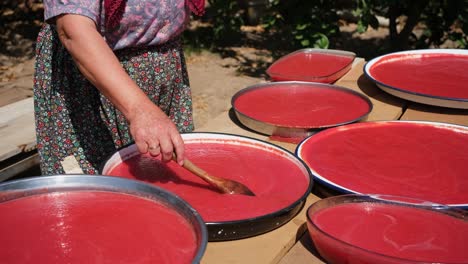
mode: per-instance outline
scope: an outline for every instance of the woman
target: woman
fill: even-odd
[[[117,149],[134,142],[141,153],[148,153],[154,156],[161,155],[163,160],[169,161],[175,151],[179,165],[184,163],[184,145],[179,132],[193,131],[191,96],[184,57],[179,38],[190,17],[189,9],[200,16],[203,12],[204,1],[186,0],[44,0],[44,6],[46,23],[39,34],[36,49],[36,62],[34,84],[34,92],[37,144],[41,160],[41,170],[43,175],[61,174],[66,172],[67,163],[79,164],[80,170],[87,174],[96,174],[103,160]]]

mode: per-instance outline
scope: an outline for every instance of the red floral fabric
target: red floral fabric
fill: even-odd
[[[106,18],[105,22],[106,24],[106,28],[113,28],[119,23],[122,18],[125,8],[126,0],[104,0],[104,6],[106,14]],[[195,15],[202,16],[205,11],[205,0],[185,0],[191,10]]]

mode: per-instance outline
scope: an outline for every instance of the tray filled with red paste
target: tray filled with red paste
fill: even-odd
[[[311,192],[312,183],[309,171],[304,163],[287,150],[266,142],[251,138],[234,135],[217,133],[182,133],[185,144],[185,156],[195,164],[210,174],[215,176],[237,181],[248,187],[256,196],[220,193],[200,178],[173,161],[167,163],[161,162],[160,158],[140,154],[135,145],[128,146],[113,154],[105,163],[102,169],[102,174],[140,180],[158,186],[174,193],[186,201],[198,211],[206,223],[210,241],[232,240],[257,235],[275,229],[288,221],[297,214],[302,207],[307,196]]]
[[[296,150],[296,155],[305,162],[310,169],[316,182],[327,189],[341,193],[382,194],[409,197],[462,208],[468,208],[468,179],[466,170],[468,162],[468,127],[446,123],[423,121],[375,121],[350,124],[321,131],[309,137],[300,143]]]
[[[162,189],[142,182],[115,177],[84,175],[56,175],[30,178],[0,183],[0,246],[2,250],[0,257],[0,263],[128,263],[199,263],[205,251],[207,243],[207,232],[205,224],[199,214],[186,202],[173,194]]]
[[[401,263],[410,264],[433,263],[468,263],[468,254],[465,241],[468,234],[468,211],[428,201],[398,196],[372,194],[366,195],[350,194],[330,197],[316,202],[307,209],[307,222],[309,233],[318,252],[328,263],[369,263],[390,264]]]
[[[393,95],[407,100],[430,105],[453,108],[468,109],[468,74],[465,73],[468,66],[468,51],[460,49],[430,49],[428,50],[422,50],[404,51],[387,54],[373,59],[366,64],[364,68],[365,75],[384,91]]]
[[[270,65],[266,72],[272,81],[301,81],[327,83],[332,83],[340,78],[350,70],[354,61],[356,54],[352,52],[340,50],[307,48],[295,51],[280,58]]]
[[[364,95],[350,89],[330,84],[303,82],[272,82],[259,84],[247,87],[236,93],[232,98],[231,103],[237,118],[245,126],[260,133],[287,138],[303,138],[323,129],[364,120],[372,110],[373,106],[369,99]]]

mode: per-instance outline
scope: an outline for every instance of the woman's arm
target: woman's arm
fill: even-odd
[[[140,152],[145,153],[149,152],[154,156],[162,154],[164,160],[168,161],[172,158],[172,154],[175,150],[179,164],[183,164],[184,154],[184,148],[183,141],[177,129],[173,123],[161,109],[155,105],[127,74],[120,64],[117,58],[97,30],[95,23],[90,19],[84,16],[67,14],[56,18],[56,24],[60,40],[72,56],[83,75],[123,113],[130,125],[130,131]],[[155,150],[149,147],[156,147]]]

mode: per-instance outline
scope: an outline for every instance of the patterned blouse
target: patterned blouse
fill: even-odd
[[[104,16],[104,0],[44,0],[44,11],[45,20],[49,23],[55,17],[64,14],[76,14],[86,16],[94,21],[103,35],[109,45],[113,50],[117,50],[129,47],[160,45],[181,34],[185,28],[190,17],[190,12],[188,8],[185,4],[185,0],[127,0],[124,12],[120,24],[113,28],[104,28],[102,21]]]

